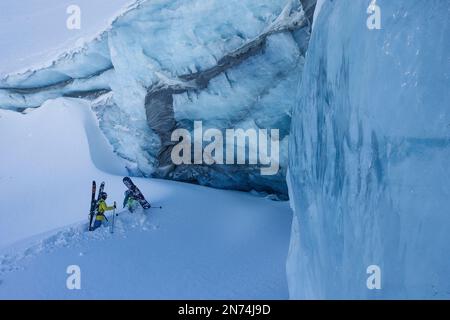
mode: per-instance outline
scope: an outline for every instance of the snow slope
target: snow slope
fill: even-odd
[[[90,195],[91,180],[105,181],[110,203],[115,200],[121,203],[125,188],[121,181],[125,163],[114,155],[99,130],[89,104],[79,99],[57,99],[48,101],[43,107],[24,115],[10,111],[0,111],[0,150],[9,150],[0,154],[0,195],[0,229],[0,299],[21,298],[87,299],[98,298],[190,298],[265,298],[275,299],[288,297],[285,271],[291,216],[287,203],[272,201],[246,193],[218,190],[175,182],[141,179],[134,180],[151,202],[164,206],[163,210],[154,209],[149,214],[120,212],[116,225],[116,232],[112,235],[107,228],[85,233]],[[72,292],[66,288],[66,268],[70,265],[80,265],[82,274],[82,290]]]
[[[115,155],[98,128],[97,120],[90,110],[90,105],[80,100],[66,100],[61,99],[47,102],[42,107],[26,115],[9,111],[1,111],[0,116],[0,184],[0,193],[2,197],[0,204],[0,247],[28,236],[79,221],[86,213],[86,202],[89,202],[89,180],[103,176],[97,168],[101,168],[109,173],[126,175],[125,163]],[[116,197],[121,195],[117,192]]]

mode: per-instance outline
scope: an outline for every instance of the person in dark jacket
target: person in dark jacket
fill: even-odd
[[[138,203],[130,190],[126,190],[125,193],[125,197],[123,203],[123,208],[127,207],[127,208],[130,212],[134,212]]]

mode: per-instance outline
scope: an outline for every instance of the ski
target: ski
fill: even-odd
[[[105,182],[102,182],[100,186],[98,195],[97,200],[97,205],[100,200],[101,195],[104,191],[105,186]]]
[[[113,214],[112,222],[110,231],[113,235],[114,231],[115,221],[116,213],[116,209],[114,209]],[[116,205],[115,202],[114,205]]]
[[[100,196],[103,191],[104,191],[105,183],[106,182],[102,182],[100,186],[98,195],[97,199],[95,198],[96,190],[96,183],[97,182],[93,181],[92,191],[91,206],[90,216],[89,227],[88,231],[92,231],[92,222],[96,213],[98,204],[100,200]]]
[[[90,207],[88,231],[91,231],[92,229],[92,221],[94,216],[96,205],[95,194],[96,196],[96,183],[94,180],[92,183],[92,190]]]
[[[129,177],[125,177],[124,179],[123,177],[123,182],[125,185],[131,192],[133,196],[140,204],[144,209],[150,209],[151,207],[150,203],[146,200],[142,193]]]

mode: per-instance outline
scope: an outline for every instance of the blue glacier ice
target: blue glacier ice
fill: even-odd
[[[287,270],[291,298],[450,298],[450,33],[450,2],[446,0],[409,0],[401,1],[381,0],[375,1],[381,12],[381,29],[369,30],[366,25],[369,0],[325,0],[315,21],[300,85],[297,104],[294,109],[289,145],[289,169],[288,180],[291,204],[295,212]],[[366,269],[374,264],[381,270],[381,289],[368,290],[367,281],[372,275]]]
[[[46,100],[62,97],[89,99],[98,116],[101,129],[119,155],[127,160],[129,173],[136,176],[151,176],[192,182],[215,187],[275,193],[286,199],[287,193],[286,177],[288,140],[292,108],[296,100],[298,82],[302,71],[310,34],[315,0],[160,0],[154,1],[138,0],[114,20],[109,28],[92,41],[77,49],[63,54],[50,64],[18,74],[11,74],[0,81],[0,107],[20,111],[41,106]],[[226,166],[218,164],[210,166],[204,165],[174,166],[171,162],[170,153],[174,145],[170,140],[173,129],[184,128],[191,130],[195,120],[202,120],[205,128],[232,129],[280,129],[280,171],[275,176],[261,176],[259,167],[254,165]]]

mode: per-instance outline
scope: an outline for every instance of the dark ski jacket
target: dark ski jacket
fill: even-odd
[[[132,192],[128,191],[125,192],[125,197],[123,203],[123,208],[124,208],[128,205],[129,205],[135,200],[132,194]]]

